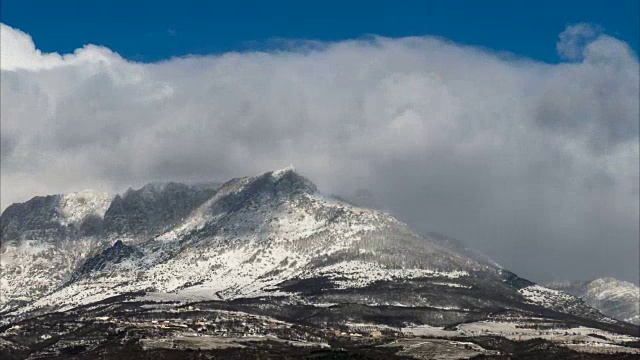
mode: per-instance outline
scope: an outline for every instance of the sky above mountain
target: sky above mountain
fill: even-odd
[[[103,3],[93,10],[80,4],[6,1],[2,3],[1,53],[1,208],[36,195],[91,189],[115,191],[157,180],[205,181],[253,174],[291,164],[329,193],[349,194],[360,188],[370,189],[383,207],[422,231],[437,231],[462,240],[493,257],[500,264],[536,281],[566,278],[582,280],[605,276],[639,282],[639,113],[638,10],[636,1],[573,3],[538,5],[532,9],[496,2],[483,6],[428,2],[421,6],[394,6],[391,2],[362,7],[317,6],[306,10],[292,3],[241,8],[215,8],[186,1],[172,7],[148,4]]]
[[[85,44],[102,45],[131,60],[148,62],[192,54],[206,55],[271,48],[293,39],[328,41],[348,40],[368,35],[380,35],[390,37],[421,36],[426,35],[442,37],[460,44],[475,45],[549,62],[561,61],[554,46],[558,35],[567,25],[583,22],[596,24],[612,35],[628,43],[637,53],[640,40],[638,36],[640,4],[637,0],[608,0],[564,1],[542,0],[531,2],[502,0],[480,1],[442,1],[416,0],[394,1],[387,0],[351,1],[328,0],[315,2],[287,0],[259,1],[226,1],[184,0],[179,2],[162,0],[110,1],[89,2],[76,0],[43,1],[35,0],[4,0],[0,5],[2,22],[30,33],[41,51],[68,53]]]

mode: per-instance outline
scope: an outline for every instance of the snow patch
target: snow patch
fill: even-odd
[[[288,172],[295,172],[295,168],[293,164],[291,164],[286,167],[285,168],[274,171],[273,171],[271,175],[273,179],[277,181],[278,180],[285,174]]]
[[[63,195],[60,204],[60,212],[62,216],[61,222],[63,225],[67,225],[80,222],[88,216],[93,215],[103,218],[112,201],[113,196],[107,193],[101,192],[97,192],[89,190]]]

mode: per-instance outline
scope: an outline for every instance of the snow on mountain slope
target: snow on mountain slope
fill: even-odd
[[[2,226],[2,244],[0,251],[0,311],[31,301],[42,295],[55,290],[78,265],[93,251],[100,246],[100,241],[92,237],[83,237],[78,234],[90,229],[91,220],[103,217],[113,197],[109,194],[86,190],[78,193],[35,198],[26,203],[12,205],[2,215],[0,222]]]
[[[622,281],[611,278],[599,278],[587,284],[587,290],[583,297],[585,301],[609,316],[633,323],[640,324],[640,288],[629,282]]]
[[[326,310],[322,316],[346,317],[343,306],[356,308],[362,321],[390,306],[391,315],[381,317],[403,322],[408,319],[441,325],[481,319],[494,312],[513,310],[534,313],[548,309],[598,321],[608,320],[570,295],[539,287],[466,250],[458,251],[454,243],[435,236],[421,236],[387,213],[358,207],[319,193],[316,186],[290,168],[251,177],[234,179],[220,186],[189,186],[181,184],[153,184],[115,196],[101,219],[95,205],[71,212],[93,219],[95,225],[87,235],[61,223],[60,217],[48,214],[57,211],[60,198],[41,198],[34,203],[17,205],[1,218],[3,228],[14,224],[10,245],[3,245],[3,283],[15,299],[0,304],[6,310],[19,299],[28,304],[5,313],[6,317],[26,316],[34,311],[64,310],[117,295],[134,292],[172,293],[181,298],[225,301],[247,299],[269,299],[269,306],[320,306]],[[42,235],[41,227],[62,228],[55,243],[41,249],[48,241],[30,243],[25,238],[30,234]],[[50,275],[52,280],[42,289],[29,283],[29,277]],[[25,264],[43,253],[52,253],[50,262]],[[356,318],[351,308],[349,318]]]
[[[89,253],[98,246],[95,239],[85,239],[77,241],[65,241],[55,244],[34,240],[25,240],[19,243],[13,243],[3,244],[0,258],[0,312],[15,306],[33,301],[42,295],[53,291],[64,282],[69,274],[81,264]]]
[[[586,313],[593,312],[593,317],[599,317],[599,320],[605,322],[612,322],[612,320],[601,316],[582,301],[571,295],[564,292],[537,285],[533,285],[520,289],[519,291],[526,299],[527,302],[540,305],[546,308],[569,314],[583,315]]]
[[[377,281],[401,278],[436,277],[455,278],[468,275],[468,271],[487,269],[487,266],[426,241],[413,232],[405,225],[387,214],[355,207],[326,197],[318,193],[315,186],[288,168],[274,174],[270,173],[251,178],[236,179],[226,184],[210,199],[205,202],[172,229],[142,244],[138,244],[136,249],[145,255],[122,264],[112,264],[107,270],[72,276],[80,280],[34,303],[35,307],[65,304],[69,306],[86,302],[85,298],[95,300],[95,294],[101,293],[105,295],[150,289],[163,292],[181,291],[207,293],[213,298],[228,299],[265,295],[287,279],[329,276],[336,279],[338,286],[353,288],[362,287]],[[98,291],[108,287],[110,292]]]
[[[0,312],[37,299],[66,283],[74,270],[78,269],[89,257],[97,254],[121,237],[143,241],[148,231],[169,227],[186,212],[190,211],[215,192],[215,185],[201,185],[191,186],[170,183],[166,184],[151,184],[139,190],[130,190],[120,197],[92,191],[85,191],[64,195],[36,197],[24,203],[11,205],[0,215],[0,228],[2,235],[2,243],[0,249]],[[119,233],[120,229],[136,229],[140,234]]]
[[[23,299],[28,300],[47,293],[70,278],[74,280],[58,291],[36,301],[32,307],[72,305],[94,300],[99,296],[149,289],[166,292],[175,291],[205,291],[212,297],[226,299],[261,295],[290,278],[310,278],[329,274],[344,287],[359,287],[384,279],[447,276],[464,276],[469,271],[484,269],[486,266],[430,243],[411,231],[407,226],[387,214],[355,207],[321,195],[312,183],[296,174],[291,168],[254,177],[232,180],[167,231],[152,238],[139,237],[129,241],[142,256],[110,262],[93,257],[90,261],[108,264],[97,270],[74,262],[64,268],[44,269],[43,274],[56,274],[42,291],[29,287],[20,275],[25,273],[6,262],[2,271],[13,276],[2,276],[13,294],[20,294],[19,286],[32,295]],[[77,253],[73,260],[82,259],[99,251],[100,245],[84,239],[85,253]],[[52,263],[61,263],[55,259],[62,250],[51,251]],[[16,258],[13,250],[4,256]],[[145,194],[157,190],[145,187]],[[137,207],[133,214],[144,213]],[[68,274],[75,266],[76,272]],[[113,203],[107,212],[113,211]]]
[[[80,192],[64,195],[53,195],[41,197],[36,197],[24,203],[13,204],[6,209],[0,218],[1,237],[4,243],[9,241],[24,240],[39,240],[49,242],[53,242],[65,239],[72,239],[93,234],[88,233],[93,231],[95,220],[103,218],[113,198],[110,194],[86,190]]]
[[[96,192],[89,190],[64,195],[63,194],[60,203],[61,224],[66,225],[75,223],[79,223],[87,217],[91,215],[103,218],[113,198],[113,196],[107,193]]]
[[[547,285],[548,287],[559,290],[583,299],[586,303],[602,312],[604,314],[613,318],[635,324],[640,324],[640,288],[629,282],[617,280],[610,277],[596,279],[589,282],[554,282]]]

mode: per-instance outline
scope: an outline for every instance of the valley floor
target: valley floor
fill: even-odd
[[[179,302],[149,301],[142,297],[122,297],[60,313],[51,313],[20,321],[0,328],[0,358],[5,359],[144,359],[297,359],[301,358],[318,359],[510,359],[518,358],[539,359],[640,359],[640,338],[587,327],[574,327],[545,319],[497,316],[490,320],[460,324],[446,328],[419,325],[399,328],[369,323],[351,323],[345,320],[319,327],[308,323],[283,321],[273,317],[234,310],[223,304],[207,302],[187,304]]]

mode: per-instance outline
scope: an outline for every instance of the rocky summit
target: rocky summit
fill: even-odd
[[[374,358],[417,357],[445,348],[462,356],[507,357],[517,353],[533,354],[544,349],[561,356],[586,352],[595,356],[638,354],[638,327],[606,316],[569,292],[551,289],[524,279],[446,237],[437,234],[421,235],[391,215],[343,201],[340,197],[322,194],[313,183],[289,167],[251,177],[233,179],[223,184],[201,184],[155,183],[114,196],[86,191],[74,194],[39,197],[7,208],[0,218],[2,232],[0,318],[0,354],[13,357],[128,356],[142,350],[167,356],[186,349],[243,357],[268,356],[274,352],[304,357],[315,351],[331,353],[345,351]]]

